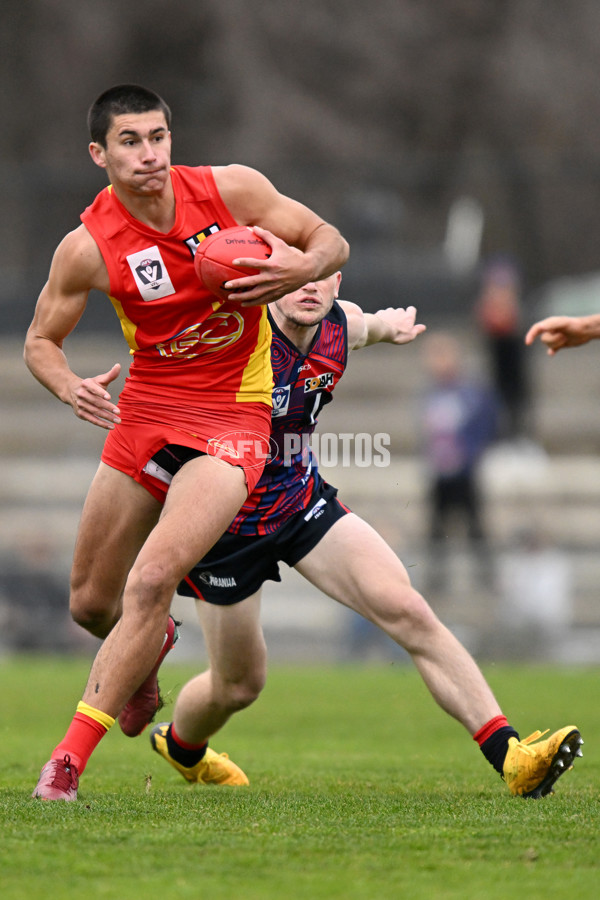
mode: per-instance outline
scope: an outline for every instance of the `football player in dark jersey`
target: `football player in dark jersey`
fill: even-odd
[[[172,722],[155,725],[150,736],[152,746],[191,783],[197,782],[208,738],[221,728],[232,714],[256,700],[266,680],[266,648],[260,621],[261,585],[267,580],[280,581],[279,563],[284,561],[329,596],[373,622],[409,653],[434,700],[469,732],[514,795],[540,797],[550,792],[557,777],[569,768],[575,755],[581,755],[579,730],[568,725],[541,742],[539,731],[522,741],[511,727],[473,658],[441,621],[411,584],[405,566],[376,530],[338,501],[336,490],[323,481],[308,442],[319,411],[329,399],[345,368],[348,351],[381,342],[405,345],[426,329],[415,322],[415,307],[383,309],[374,314],[365,313],[355,304],[336,300],[342,275],[338,274],[309,284],[271,304],[269,311],[273,332],[271,355],[274,374],[272,454],[256,487],[226,533],[182,582],[178,592],[196,598],[211,667],[187,683],[178,696]]]

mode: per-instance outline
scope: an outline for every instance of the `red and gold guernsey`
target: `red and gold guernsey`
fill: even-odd
[[[109,297],[116,310],[133,358],[129,374],[132,382],[183,397],[190,388],[203,394],[203,404],[214,406],[227,402],[271,402],[270,328],[265,306],[243,307],[235,302],[223,301],[207,291],[195,275],[193,257],[200,242],[216,231],[237,224],[221,199],[210,167],[172,166],[171,170],[176,206],[176,222],[169,233],[158,232],[131,216],[108,185],[80,217],[98,245],[108,270],[110,286]]]
[[[149,459],[164,445],[173,443],[210,453],[213,446],[228,448],[221,458],[244,469],[249,491],[260,474],[265,459],[245,449],[247,435],[263,444],[269,441],[272,381],[270,352],[271,330],[265,306],[247,307],[218,298],[202,285],[194,270],[194,254],[199,244],[214,232],[237,224],[220,196],[210,167],[172,166],[171,173],[176,209],[175,226],[167,233],[158,232],[131,216],[108,185],[80,217],[99,247],[109,275],[109,297],[119,317],[132,357],[129,374],[118,400],[121,422],[107,435],[101,460],[138,480],[159,499],[164,499],[165,487],[148,474]],[[229,436],[242,435],[236,445]]]

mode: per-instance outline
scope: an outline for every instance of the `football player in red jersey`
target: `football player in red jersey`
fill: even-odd
[[[123,731],[134,736],[150,721],[159,702],[155,666],[176,638],[168,607],[178,582],[224,531],[254,486],[261,469],[252,441],[240,441],[241,451],[217,460],[208,453],[210,441],[226,430],[269,437],[271,399],[270,332],[265,305],[312,279],[332,274],[345,262],[349,248],[339,232],[306,206],[278,192],[264,175],[243,165],[187,167],[171,166],[170,109],[157,94],[137,85],[119,85],[103,93],[89,109],[90,153],[95,164],[106,170],[110,183],[82,215],[82,223],[59,243],[26,338],[25,359],[34,376],[82,419],[109,430],[101,461],[85,502],[74,554],[71,583],[71,609],[75,619],[104,640],[91,669],[89,681],[70,727],[44,767],[34,795],[46,799],[76,800],[78,778],[97,744],[119,715]],[[62,345],[83,315],[90,289],[106,292],[117,312],[133,358],[127,383],[116,404],[108,389],[119,373],[119,366],[85,379],[71,370]],[[196,244],[213,231],[238,224],[251,226],[272,246],[271,257],[258,265],[259,274],[231,281],[231,300],[216,299],[196,278],[193,261]],[[155,476],[154,455],[167,453],[174,472],[169,486]]]

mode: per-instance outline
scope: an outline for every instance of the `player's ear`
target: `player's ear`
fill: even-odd
[[[335,277],[334,298],[338,299],[339,295],[339,291],[342,278],[342,273],[339,271],[335,273]]]
[[[91,156],[94,163],[102,168],[106,168],[105,150],[100,143],[96,142],[90,142],[88,148]]]

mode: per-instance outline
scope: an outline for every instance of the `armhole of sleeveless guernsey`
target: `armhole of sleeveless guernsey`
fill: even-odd
[[[344,369],[347,365],[349,352],[348,347],[347,317],[345,312],[337,300],[334,300],[334,304],[332,310],[343,329],[344,347],[344,361],[343,359]]]
[[[224,202],[222,198],[213,173],[211,165],[198,167],[200,173],[211,199],[211,201],[220,215],[222,215],[226,222],[228,220],[234,225],[238,224]]]

